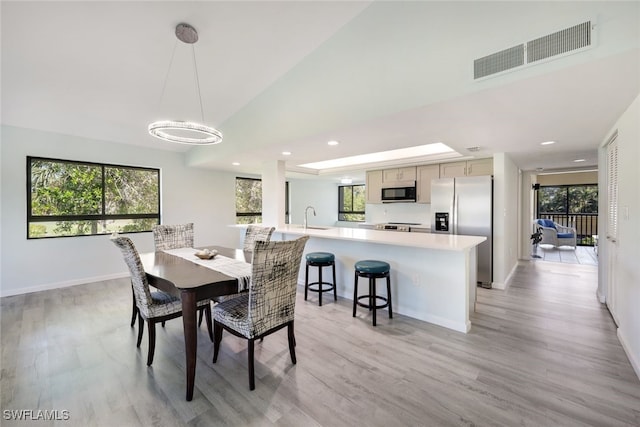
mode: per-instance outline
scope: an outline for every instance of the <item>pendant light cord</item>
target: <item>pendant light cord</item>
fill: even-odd
[[[201,115],[201,119],[204,124],[204,117],[203,106],[200,87],[199,80],[198,70],[196,61],[195,48],[194,44],[191,44],[192,48],[192,54],[194,67],[194,71],[197,91],[199,100]]]
[[[174,41],[174,45],[167,72],[165,75],[160,98],[158,104],[160,106],[161,106],[164,96],[170,71],[173,63],[178,40]]]

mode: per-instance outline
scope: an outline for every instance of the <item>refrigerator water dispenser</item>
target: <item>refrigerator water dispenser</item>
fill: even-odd
[[[435,215],[435,223],[436,231],[447,232],[449,231],[449,213],[447,212],[436,212]]]

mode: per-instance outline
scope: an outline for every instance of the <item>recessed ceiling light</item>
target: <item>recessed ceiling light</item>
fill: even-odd
[[[583,159],[576,159],[572,161],[577,163],[581,162],[585,162],[587,160]]]
[[[239,162],[233,162],[232,165],[237,166],[241,165],[240,164]]]
[[[284,151],[283,150],[282,155],[288,156],[292,154],[292,153],[288,151]]]
[[[540,145],[549,145],[557,143],[554,141],[544,141],[546,142],[541,142]]]
[[[328,141],[327,144],[331,146],[334,146],[339,144],[339,142],[335,140],[330,140],[332,141]]]

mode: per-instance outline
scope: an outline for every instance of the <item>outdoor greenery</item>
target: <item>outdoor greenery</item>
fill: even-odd
[[[260,179],[240,178],[236,178],[236,223],[241,224],[262,223],[262,183]]]
[[[576,228],[578,245],[592,245],[596,242],[592,236],[598,235],[598,189],[596,184],[591,185],[578,185],[546,186],[540,187],[538,193],[537,218],[549,218],[565,226],[570,226]]]
[[[597,185],[570,185],[566,186],[542,186],[538,192],[538,209],[539,215],[544,214],[593,214],[598,212],[598,190]]]
[[[150,231],[152,226],[159,223],[159,170],[39,158],[28,158],[29,169],[28,176],[30,187],[28,221],[29,226],[28,238],[105,234],[115,231],[123,232]]]
[[[348,186],[339,186],[339,208],[338,219],[341,221],[365,221],[365,210],[366,198],[365,185],[350,185]]]

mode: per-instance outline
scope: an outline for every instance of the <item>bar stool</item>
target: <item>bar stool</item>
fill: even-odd
[[[334,300],[337,300],[336,289],[335,257],[332,253],[324,252],[311,252],[306,255],[305,293],[304,299],[307,301],[308,291],[317,292],[319,296],[319,306],[322,306],[322,293],[333,290],[334,294]],[[322,278],[322,269],[331,265],[333,272],[333,283],[324,282]],[[318,267],[318,281],[309,283],[309,266]]]
[[[392,319],[392,302],[390,280],[390,264],[386,262],[374,260],[362,260],[355,263],[355,276],[354,287],[353,310],[353,317],[356,317],[356,309],[357,305],[373,310],[373,326],[376,326],[376,313],[377,309],[388,307],[389,318]],[[369,279],[369,292],[365,295],[358,296],[358,277],[364,277]],[[377,295],[376,290],[376,278],[386,278],[387,286],[387,297]],[[367,304],[359,301],[363,299],[369,300]],[[377,300],[384,301],[378,305]]]

